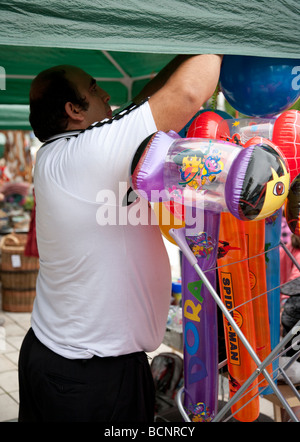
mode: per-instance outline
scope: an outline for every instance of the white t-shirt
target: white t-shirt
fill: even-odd
[[[56,353],[71,359],[122,355],[138,351],[153,351],[160,345],[164,334],[170,300],[171,286],[170,266],[159,228],[145,220],[152,211],[147,202],[138,200],[126,207],[120,207],[129,185],[129,172],[132,159],[140,143],[149,135],[157,130],[151,113],[149,102],[145,103],[119,118],[96,123],[84,131],[67,132],[53,138],[38,151],[34,175],[34,181],[37,204],[36,221],[40,266],[32,315],[32,327],[39,340]]]

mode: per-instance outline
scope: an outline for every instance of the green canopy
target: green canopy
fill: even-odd
[[[112,104],[119,105],[124,103],[140,90],[140,89],[150,78],[154,74],[164,66],[174,55],[118,52],[112,53],[104,51],[61,48],[38,47],[6,46],[0,45],[0,61],[5,70],[6,78],[5,89],[0,91],[0,104],[29,104],[29,90],[32,79],[42,70],[55,65],[64,64],[77,65],[92,75],[101,83],[105,84],[105,88],[112,96]]]
[[[32,79],[43,69],[58,64],[73,64],[81,67],[95,77],[111,95],[111,105],[120,105],[137,93],[145,83],[177,53],[217,53],[237,55],[253,55],[265,57],[299,58],[300,27],[299,22],[300,4],[298,0],[278,0],[272,1],[260,0],[227,2],[228,0],[149,0],[53,0],[49,1],[41,0],[3,0],[0,4],[1,23],[0,36],[0,127],[11,124],[17,126],[17,114],[21,117],[20,128],[28,117],[28,93]],[[13,120],[8,119],[10,105],[19,105],[18,112],[13,113]]]
[[[0,105],[0,130],[32,130],[28,120],[29,116],[29,105]]]

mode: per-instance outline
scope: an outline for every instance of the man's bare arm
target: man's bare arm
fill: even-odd
[[[177,131],[181,130],[200,108],[212,95],[218,83],[222,59],[221,55],[203,54],[194,56],[181,55],[174,58],[143,90],[133,101],[138,102],[145,97],[150,96],[149,101],[153,116],[158,129],[164,131],[173,130]]]

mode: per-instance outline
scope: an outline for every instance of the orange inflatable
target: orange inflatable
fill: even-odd
[[[218,266],[221,299],[228,310],[232,313],[233,317],[251,346],[254,350],[256,347],[255,324],[254,319],[249,276],[247,256],[247,246],[245,236],[245,224],[250,224],[239,220],[229,213],[222,213],[219,237]],[[224,327],[229,377],[230,396],[231,398],[243,384],[253,373],[257,367],[249,353],[232,328],[224,316]],[[259,412],[259,402],[257,380],[249,387],[245,395],[235,403],[232,409],[232,413],[237,412],[234,416],[237,420],[244,422],[251,422],[258,418]]]

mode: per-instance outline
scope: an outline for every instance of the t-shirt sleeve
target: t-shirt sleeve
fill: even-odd
[[[96,161],[97,165],[106,176],[106,185],[111,179],[118,180],[124,180],[128,179],[131,162],[135,153],[142,141],[157,130],[148,100],[139,106],[133,105],[115,116],[112,120],[108,120],[104,125],[99,124],[99,129],[96,124],[92,130],[86,145],[87,155],[90,149],[91,156]]]
[[[110,120],[104,120],[91,126],[74,138],[70,139],[68,146],[61,150],[61,156],[58,161],[59,167],[55,169],[55,173],[60,176],[56,179],[62,186],[70,192],[86,199],[93,200],[100,190],[105,189],[114,193],[118,194],[119,183],[130,183],[130,171],[133,158],[142,141],[157,130],[148,100],[140,105],[132,105],[123,110]]]

